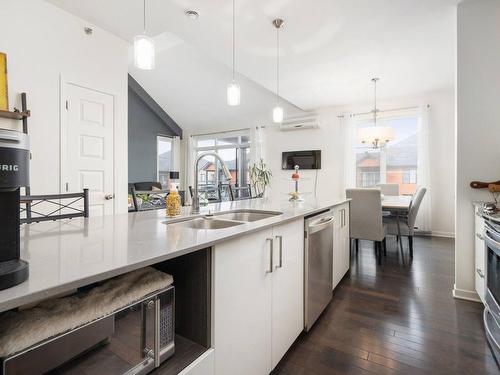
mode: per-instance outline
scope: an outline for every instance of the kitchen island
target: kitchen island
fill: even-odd
[[[199,217],[235,210],[256,210],[279,213],[263,219],[219,229],[197,229],[177,223],[191,218],[190,207],[184,207],[180,216],[173,219],[166,218],[164,210],[24,225],[21,227],[22,257],[30,263],[30,278],[25,283],[0,292],[0,312],[73,291],[81,287],[151,265],[162,265],[191,254],[201,254],[200,250],[206,252],[211,268],[209,274],[208,331],[209,350],[205,354],[209,361],[199,365],[217,369],[216,374],[231,373],[239,365],[242,374],[259,369],[258,373],[269,373],[303,328],[303,217],[347,204],[347,199],[334,199],[324,202],[311,201],[301,202],[274,202],[263,198],[212,204],[202,207]],[[251,329],[255,314],[251,313],[251,308],[260,308],[263,314],[258,317],[267,327],[280,330],[272,335],[283,340],[272,343],[273,348],[260,347],[261,358],[256,356],[245,364],[239,360],[252,358],[246,355],[249,341],[236,345],[243,336],[234,336],[236,328]],[[282,262],[269,265],[268,241],[274,237],[284,254],[283,270],[268,277]],[[271,334],[261,327],[260,336],[255,336],[255,343],[266,344]],[[234,350],[242,356],[234,355],[229,358],[223,348]],[[224,355],[214,360],[214,350],[217,346]],[[248,325],[239,326],[246,313]],[[271,312],[271,297],[274,310]],[[286,269],[293,264],[293,270]],[[226,323],[217,325],[218,321]]]

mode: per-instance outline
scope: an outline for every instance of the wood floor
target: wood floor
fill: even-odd
[[[454,282],[454,244],[452,239],[419,237],[414,239],[414,260],[404,266],[397,252],[395,239],[389,237],[387,243],[388,251],[381,266],[377,266],[372,243],[362,241],[357,257],[354,250],[351,255],[351,270],[335,291],[332,302],[309,333],[301,335],[272,374],[300,375],[305,374],[494,374],[500,373],[487,345],[482,324],[483,306],[478,303],[456,300],[451,296]]]

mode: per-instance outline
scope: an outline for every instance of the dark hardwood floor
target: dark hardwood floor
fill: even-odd
[[[372,243],[362,241],[358,255],[352,250],[350,272],[336,289],[332,302],[308,334],[303,333],[278,365],[273,374],[489,374],[500,373],[487,345],[482,324],[482,314],[483,308],[482,304],[454,299],[452,295],[454,280],[454,243],[452,239],[416,237],[414,241],[414,260],[403,266],[394,238],[387,238],[387,256],[383,258],[381,266],[377,266]]]

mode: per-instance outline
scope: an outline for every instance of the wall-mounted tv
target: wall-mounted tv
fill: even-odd
[[[282,153],[282,170],[293,170],[297,164],[301,170],[306,169],[321,169],[321,150],[308,150],[304,151],[290,151]]]

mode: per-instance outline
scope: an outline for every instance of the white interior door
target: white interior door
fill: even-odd
[[[67,97],[65,104],[66,116],[66,122],[63,121],[63,137],[62,172],[63,192],[81,192],[85,187],[89,189],[89,207],[90,216],[96,216],[114,213],[113,154],[113,127],[114,123],[113,96],[100,92],[68,83],[64,91]]]

